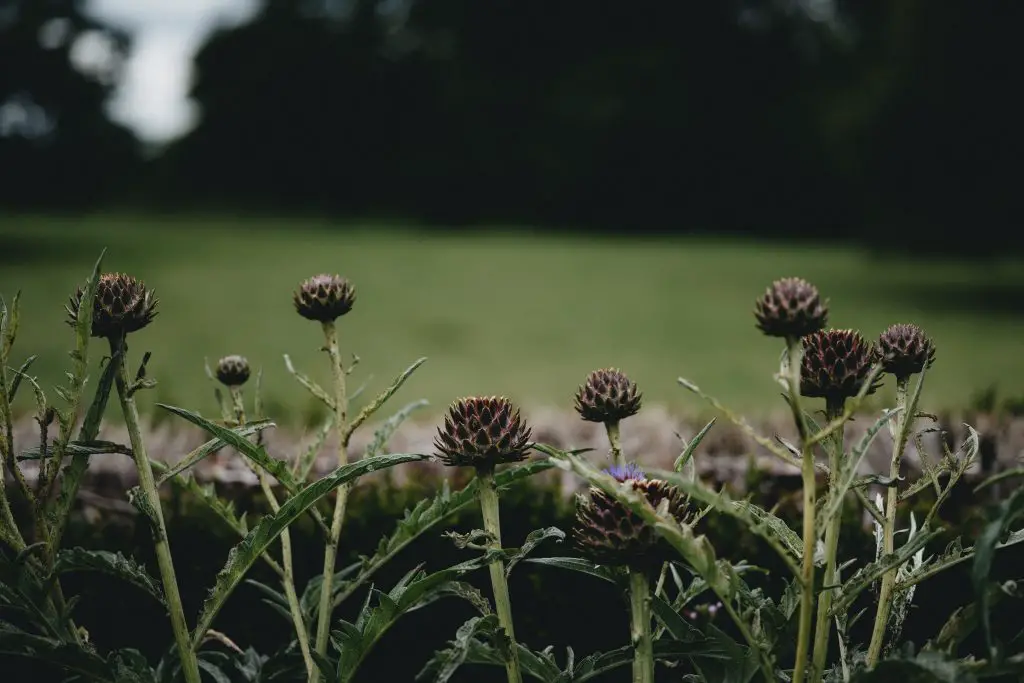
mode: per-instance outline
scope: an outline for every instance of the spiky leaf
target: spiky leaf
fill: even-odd
[[[334,472],[300,490],[280,507],[278,511],[264,516],[246,537],[230,551],[227,562],[217,576],[216,582],[199,615],[193,637],[193,646],[197,647],[219,610],[252,565],[292,522],[335,489],[371,472],[404,463],[423,460],[426,456],[415,454],[391,454],[363,460],[337,468]]]
[[[446,483],[441,491],[432,498],[422,500],[406,512],[393,533],[381,539],[373,556],[363,560],[361,569],[355,578],[338,587],[339,592],[334,605],[339,604],[348,598],[394,556],[424,533],[432,529],[443,520],[476,502],[478,481],[475,477],[466,487],[454,493],[450,492]],[[545,460],[539,460],[499,471],[495,476],[495,485],[500,491],[516,483],[553,467],[555,463]]]
[[[148,574],[143,566],[131,558],[126,557],[120,553],[98,550],[89,550],[79,547],[59,551],[54,564],[54,573],[60,574],[78,571],[95,571],[116,577],[144,591],[160,603],[164,604],[163,593],[159,583]]]

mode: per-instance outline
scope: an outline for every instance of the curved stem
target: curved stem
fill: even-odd
[[[614,422],[605,423],[607,433],[611,449],[612,463],[618,466],[622,466],[625,462],[621,447],[620,428],[620,423],[616,421]]]
[[[310,682],[315,680],[319,674],[310,652],[309,639],[294,581],[293,562],[290,533],[287,527],[281,534],[282,558],[281,579],[289,607],[297,639]],[[258,476],[261,489],[274,513],[279,512],[280,504],[272,488],[267,472],[250,461],[245,459],[250,468]],[[243,397],[240,387],[232,386],[230,390],[235,421],[240,426],[246,423]],[[270,560],[269,552],[265,552],[266,559]]]
[[[510,657],[506,663],[506,670],[509,683],[522,683],[517,645],[514,632],[510,598],[505,573],[504,563],[500,558],[489,564],[489,570],[499,622],[510,641]],[[492,549],[501,549],[499,501],[494,481],[493,470],[480,468],[477,472],[477,477],[480,482],[478,493],[485,530],[491,537],[489,544]]]
[[[344,484],[338,490],[329,536],[325,548],[315,647],[317,653],[322,657],[326,656],[332,607],[332,587],[336,558],[346,507],[348,487]],[[338,449],[338,465],[342,466],[348,463],[346,438],[347,406],[346,380],[339,349],[336,324],[332,321],[323,323],[326,346],[331,362],[334,385],[335,430],[339,438]]]
[[[633,683],[654,683],[654,670],[653,647],[651,632],[649,581],[647,577],[642,571],[630,570],[631,635],[631,641],[634,649],[633,672]]]
[[[818,599],[818,603],[813,653],[812,680],[819,680],[823,674],[826,662],[831,630],[831,621],[829,616],[836,578],[837,552],[842,520],[842,505],[840,504],[834,517],[826,521],[825,548],[825,571],[823,577],[823,589]],[[829,438],[830,490],[834,491],[834,482],[841,469],[844,444],[844,428],[840,425]],[[829,422],[842,415],[844,408],[844,400],[826,399],[826,415]]]
[[[155,483],[152,470],[142,437],[137,407],[133,397],[125,363],[127,347],[123,336],[119,339],[111,338],[111,363],[117,363],[115,382],[135,461],[147,515],[152,523],[155,549],[166,601],[185,680],[189,683],[200,683],[200,675],[195,655],[192,649],[189,631],[184,615],[176,578],[159,496]]]
[[[877,612],[867,655],[867,666],[872,666],[878,661],[883,646],[897,570],[894,568],[882,576]],[[893,418],[896,422],[894,445],[890,466],[890,478],[894,480],[898,477],[905,438],[906,427],[909,421],[906,412],[907,394],[909,378],[897,378],[897,389],[896,408],[902,410]],[[894,550],[894,536],[898,495],[898,488],[895,484],[888,487],[884,513],[885,519],[883,526],[883,554],[891,554]]]
[[[792,683],[804,683],[811,633],[814,596],[814,554],[816,538],[815,523],[815,490],[816,484],[813,451],[808,443],[807,426],[800,399],[800,373],[803,351],[799,338],[787,338],[789,397],[800,439],[803,494],[803,554],[800,580],[801,586],[801,596],[796,655]]]

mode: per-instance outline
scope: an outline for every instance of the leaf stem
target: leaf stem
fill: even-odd
[[[633,683],[654,683],[654,666],[650,608],[649,581],[645,573],[631,568],[630,573],[631,633],[631,642],[634,649],[633,670]]]
[[[489,564],[489,570],[499,622],[510,640],[510,654],[506,664],[506,670],[509,683],[523,683],[514,631],[510,598],[505,574],[504,563],[500,558]],[[492,537],[489,543],[491,548],[501,550],[501,543],[499,501],[494,479],[493,469],[485,468],[477,468],[477,478],[480,482],[478,493],[485,531]]]
[[[605,425],[611,449],[611,454],[612,464],[619,466],[624,465],[625,461],[622,451],[620,433],[620,425],[619,421],[605,423]]]
[[[800,683],[804,681],[811,635],[811,627],[814,597],[814,554],[816,542],[815,517],[815,493],[816,481],[813,450],[808,441],[807,426],[800,399],[800,374],[803,352],[802,344],[797,337],[787,337],[789,398],[800,439],[803,495],[803,546],[802,569],[800,578],[801,594],[796,654],[792,683]]]
[[[831,621],[829,617],[836,577],[838,543],[841,531],[843,505],[840,500],[833,517],[824,521],[827,525],[825,535],[825,570],[823,578],[823,589],[818,600],[814,639],[812,679],[818,681],[823,674],[827,658],[831,629]],[[829,485],[833,496],[836,491],[836,479],[841,475],[844,444],[844,427],[840,426],[831,433],[829,440]],[[831,422],[843,414],[845,400],[828,398],[826,402],[827,421]]]
[[[336,558],[346,507],[348,486],[343,484],[338,490],[329,536],[325,548],[315,647],[316,652],[322,657],[326,656],[330,632],[330,619],[332,612],[332,587]],[[334,404],[335,416],[334,427],[339,439],[337,456],[339,467],[348,463],[346,436],[346,428],[348,404],[346,389],[346,375],[342,365],[336,325],[334,321],[322,323],[327,351],[330,357],[334,384]]]
[[[314,682],[319,674],[310,653],[309,637],[294,582],[292,549],[289,529],[285,528],[281,534],[282,558],[283,572],[281,579],[288,603],[297,639],[310,682]],[[271,486],[266,470],[245,458],[246,463],[258,476],[260,486],[272,510],[276,514],[280,509],[280,504]],[[235,420],[239,426],[247,424],[241,388],[233,385],[230,389]],[[269,551],[263,554],[269,558]]]
[[[189,630],[184,615],[176,578],[159,496],[155,483],[152,470],[142,437],[136,403],[130,392],[130,384],[125,363],[127,346],[124,335],[119,338],[110,337],[112,363],[116,363],[115,382],[135,461],[141,489],[153,523],[154,545],[175,640],[177,645],[184,676],[187,683],[200,683],[200,675],[195,655],[191,646]]]
[[[867,656],[867,666],[873,666],[878,660],[882,651],[891,603],[892,594],[898,568],[894,568],[883,575],[879,594],[877,611]],[[903,450],[906,439],[906,429],[911,418],[907,414],[906,407],[909,378],[896,378],[896,409],[903,408],[894,416],[895,424],[894,447],[890,465],[890,477],[894,480],[898,477]],[[887,496],[884,513],[885,519],[883,526],[883,556],[892,553],[894,549],[894,536],[898,495],[898,488],[895,484],[887,488]]]

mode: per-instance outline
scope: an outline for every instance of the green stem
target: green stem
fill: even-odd
[[[796,654],[792,683],[804,683],[811,633],[814,596],[814,554],[816,541],[815,520],[815,493],[816,483],[813,450],[808,443],[807,426],[800,399],[800,373],[803,351],[799,338],[787,338],[789,398],[800,438],[803,494],[803,552],[801,578],[801,596]]]
[[[115,375],[115,382],[138,473],[140,488],[144,497],[148,515],[153,523],[154,545],[171,622],[185,679],[189,683],[200,683],[200,676],[196,658],[191,646],[189,631],[184,615],[176,578],[159,496],[141,432],[137,407],[133,397],[125,364],[127,345],[123,336],[119,339],[110,337],[112,362],[118,364]]]
[[[623,466],[625,461],[622,451],[620,433],[620,423],[617,421],[605,423],[607,433],[611,448],[612,464],[619,466]]]
[[[894,418],[895,428],[894,448],[890,465],[890,477],[895,484],[888,487],[884,513],[885,519],[883,526],[883,554],[891,554],[894,550],[894,537],[898,496],[898,489],[894,481],[898,477],[903,450],[906,440],[904,435],[909,420],[906,411],[909,378],[897,378],[897,388],[896,409],[900,411]],[[882,577],[877,611],[867,656],[867,663],[869,667],[878,662],[883,646],[897,569],[893,568]]]
[[[630,569],[631,636],[631,642],[634,649],[633,670],[633,683],[654,683],[654,673],[653,645],[651,631],[649,580],[644,572]]]
[[[344,485],[338,488],[332,521],[324,555],[315,649],[320,656],[326,657],[329,635],[330,619],[332,611],[332,586],[337,552],[345,513],[348,487]],[[347,399],[345,374],[341,361],[336,324],[332,321],[323,323],[326,346],[331,362],[335,395],[335,430],[339,438],[338,449],[338,465],[342,466],[348,463],[347,446],[345,436],[347,416]]]
[[[282,550],[282,582],[288,603],[297,639],[310,682],[315,682],[319,674],[310,653],[309,639],[294,581],[292,549],[289,529],[285,529],[281,534],[280,539]],[[246,463],[258,476],[260,486],[273,512],[278,513],[280,504],[271,486],[267,472],[247,459]],[[239,426],[246,424],[243,395],[240,387],[232,386],[230,390],[235,420]]]
[[[509,683],[522,683],[518,653],[514,632],[510,598],[505,575],[504,563],[500,558],[489,564],[489,570],[499,622],[509,639],[511,646],[510,658],[506,663],[506,670]],[[477,477],[480,483],[478,493],[485,529],[491,536],[490,545],[491,549],[501,549],[499,502],[494,480],[494,474],[492,469],[477,468]]]
[[[842,520],[842,504],[840,504],[834,517],[826,521],[825,548],[825,571],[823,577],[823,589],[819,597],[818,602],[813,653],[813,665],[812,676],[813,680],[819,680],[823,674],[826,662],[831,631],[831,622],[829,615],[836,580],[837,552]],[[839,476],[844,446],[844,429],[841,425],[829,438],[830,490],[834,491],[835,479]],[[829,422],[842,415],[844,408],[844,399],[826,399],[826,415]]]

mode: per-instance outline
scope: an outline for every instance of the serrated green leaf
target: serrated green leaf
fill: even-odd
[[[335,419],[335,415],[332,411],[323,423],[312,441],[303,452],[296,456],[293,467],[293,473],[297,481],[305,481],[309,475],[317,455],[333,429]]]
[[[215,683],[232,683],[230,677],[225,673],[219,667],[212,663],[203,659],[197,659],[197,664],[200,669],[211,677]]]
[[[231,550],[225,566],[218,574],[216,582],[199,615],[193,637],[193,646],[197,648],[219,610],[252,565],[290,524],[333,490],[371,472],[403,463],[423,460],[426,456],[415,454],[392,454],[363,460],[340,467],[330,474],[300,490],[280,507],[278,511],[264,516],[242,541]]]
[[[537,564],[583,573],[612,583],[617,585],[621,583],[622,573],[611,567],[598,565],[584,558],[561,557],[549,557],[545,558],[528,558],[524,561],[528,563]]]
[[[857,596],[888,572],[895,569],[903,564],[908,560],[919,550],[923,548],[932,540],[942,534],[942,530],[931,530],[923,526],[908,542],[893,552],[863,567],[853,574],[849,580],[844,583],[836,595],[828,615],[832,616],[847,611],[852,605]]]
[[[675,461],[673,467],[676,472],[681,472],[684,467],[691,461],[698,446],[716,422],[717,418],[712,418],[685,446],[683,451]]]
[[[838,514],[842,507],[847,492],[854,483],[861,463],[878,433],[888,424],[890,420],[898,415],[904,409],[898,408],[891,410],[885,411],[867,430],[849,456],[842,458],[839,472],[834,474],[833,485],[830,490],[822,511],[819,515],[819,520],[831,520]]]
[[[147,573],[144,567],[133,559],[126,557],[120,553],[98,550],[89,550],[79,547],[58,551],[53,570],[55,574],[61,574],[79,571],[93,571],[110,575],[120,579],[144,591],[160,603],[165,604],[162,590],[159,583]]]
[[[230,444],[217,437],[199,446],[162,474],[156,482],[158,487],[171,478],[189,469],[204,458],[217,452]],[[228,430],[243,439],[270,427],[276,427],[275,423],[269,420],[253,422]]]
[[[902,683],[975,683],[976,678],[967,668],[962,666],[956,661],[936,652],[923,652],[913,659],[896,658],[881,661],[872,670],[861,670],[852,677],[852,683],[891,683],[895,681]]]
[[[683,619],[673,607],[662,598],[652,594],[652,611],[654,615],[665,627],[667,631],[676,641],[691,642],[704,639],[699,630],[690,623]]]
[[[461,665],[465,662],[470,650],[471,645],[478,634],[496,631],[499,627],[497,615],[488,615],[481,617],[473,617],[460,626],[450,647],[443,650],[439,650],[417,675],[416,680],[420,680],[433,673],[433,683],[447,683]]]
[[[350,681],[367,655],[381,638],[400,617],[440,597],[463,597],[466,592],[445,590],[459,577],[470,571],[487,566],[487,558],[478,558],[431,574],[425,574],[417,569],[404,577],[388,594],[373,588],[355,624],[342,621],[337,622],[343,628],[338,638],[343,642],[336,671],[337,680],[341,683]],[[471,603],[477,603],[476,593],[472,595]]]
[[[553,538],[560,542],[565,539],[565,534],[561,529],[552,526],[530,532],[521,547],[512,555],[508,558],[505,572],[506,576],[510,576],[513,567],[528,556],[539,544],[548,539]]]
[[[8,624],[0,623],[0,655],[5,655],[40,660],[60,667],[66,671],[81,676],[87,680],[117,683],[107,663],[98,656],[79,647],[56,640],[28,633],[15,628]]]
[[[371,457],[378,454],[385,449],[387,444],[398,428],[415,410],[429,405],[428,401],[422,399],[409,403],[392,416],[376,430],[373,440],[368,445],[364,453],[364,457]]]
[[[306,375],[296,370],[288,354],[283,355],[287,371],[304,387],[316,398],[322,402],[331,412],[335,412],[335,403],[333,398],[320,386]]]
[[[647,476],[664,480],[674,485],[691,498],[721,513],[743,522],[751,532],[766,541],[795,576],[801,576],[800,565],[803,554],[803,542],[800,536],[782,520],[764,509],[746,502],[731,500],[725,490],[715,492],[699,481],[691,481],[674,472],[655,469],[650,469]],[[816,557],[814,562],[819,566],[823,565],[824,559]]]
[[[466,487],[454,493],[449,492],[445,483],[443,490],[431,499],[420,501],[399,520],[395,531],[381,540],[373,556],[364,560],[359,574],[353,579],[338,585],[338,593],[333,605],[338,605],[347,599],[393,557],[417,538],[434,527],[446,518],[469,505],[476,504],[478,481],[475,477]],[[495,474],[495,486],[500,490],[553,467],[553,462],[546,460],[537,460],[500,471]]]
[[[422,364],[426,362],[427,358],[423,357],[417,360],[393,380],[392,384],[388,387],[371,402],[360,411],[346,427],[341,437],[343,443],[347,445],[351,436],[359,426],[375,413],[378,409],[384,405]]]
[[[201,428],[237,451],[276,478],[289,493],[295,493],[298,489],[298,484],[284,462],[269,455],[264,448],[249,441],[237,432],[217,424],[203,417],[197,413],[181,408],[161,403],[155,405],[172,413]]]
[[[13,403],[22,379],[25,375],[31,366],[38,357],[37,355],[30,355],[18,369],[14,371],[10,387],[8,391],[8,402]]]
[[[1005,500],[1000,503],[995,513],[982,530],[974,546],[975,556],[971,574],[973,586],[978,597],[981,614],[982,628],[988,649],[992,652],[993,646],[991,630],[990,611],[991,596],[987,590],[988,581],[995,552],[1000,541],[1008,532],[1012,524],[1024,515],[1024,488],[1019,488]]]
[[[96,441],[86,442],[72,441],[65,446],[67,455],[87,457],[94,455],[116,453],[132,457],[132,452],[130,447],[107,441]],[[39,460],[42,455],[38,444],[19,455],[17,459],[25,461]],[[47,458],[52,454],[48,452]]]

